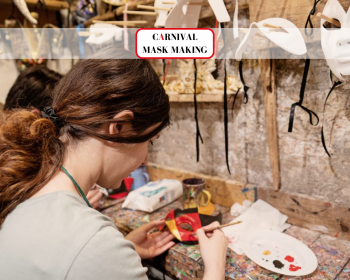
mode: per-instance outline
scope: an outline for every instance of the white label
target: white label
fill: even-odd
[[[139,29],[136,33],[136,55],[140,58],[158,58],[171,59],[182,58],[186,59],[207,58],[205,59],[211,58],[214,54],[214,32],[210,29],[205,29],[195,28],[191,29],[163,28],[162,29],[156,28],[151,28],[149,29]]]

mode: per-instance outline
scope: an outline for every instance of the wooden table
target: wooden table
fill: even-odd
[[[312,274],[306,277],[288,277],[273,273],[265,269],[258,266],[244,255],[237,255],[229,248],[227,254],[226,279],[246,280],[289,279],[301,280],[304,279],[321,280],[342,279],[350,279],[350,242],[317,232],[295,226],[291,226],[286,233],[305,243],[316,254],[319,264],[318,269]],[[204,265],[197,245],[191,246],[179,243],[170,249],[166,257],[165,269],[167,274],[178,279],[202,279],[204,272]],[[110,207],[102,210],[102,213],[110,217],[119,229],[124,235],[143,224],[156,219],[164,218],[169,211],[175,208],[182,208],[181,202],[178,200],[150,214],[145,212],[125,209],[120,208],[124,199],[112,202],[109,200],[104,203]],[[231,216],[228,208],[216,205],[215,208],[223,213],[223,224],[231,221],[234,217]]]

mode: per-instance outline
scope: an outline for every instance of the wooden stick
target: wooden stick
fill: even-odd
[[[325,20],[334,25],[338,27],[341,27],[341,24],[337,21],[321,13],[319,13],[318,12],[317,17],[319,17],[324,20]]]
[[[89,31],[79,31],[78,34],[79,36],[84,37],[88,37],[93,34],[96,35],[98,35],[99,36],[103,34],[104,33],[93,33]]]
[[[104,21],[109,20],[113,20],[117,17],[122,15],[125,9],[124,5],[123,5],[112,11],[110,11],[102,15],[99,15],[84,21],[84,27],[88,27],[92,24],[94,20],[100,20]],[[154,0],[139,0],[141,1],[134,2],[130,2],[129,6],[128,4],[128,9],[131,10],[135,9],[138,4],[148,5],[150,4],[154,4]]]
[[[223,228],[226,227],[242,223],[242,221],[238,221],[234,222],[218,226],[219,227],[214,228],[214,230]],[[204,231],[207,232],[212,232],[213,230],[207,230],[209,231]],[[192,233],[191,235],[196,235],[196,233]]]
[[[263,25],[264,27],[273,28],[281,28],[281,27],[269,24],[268,23],[264,23]]]
[[[198,5],[207,6],[210,4],[206,2],[203,3],[191,2],[187,2],[186,5]],[[173,4],[175,5],[176,3],[172,1],[162,1],[163,4]]]
[[[123,11],[123,14],[138,15],[144,15],[155,16],[159,13],[155,12],[151,12],[135,11]]]
[[[169,8],[159,7],[149,6],[143,5],[139,5],[136,7],[140,9],[151,10],[157,10],[168,11],[172,10]]]

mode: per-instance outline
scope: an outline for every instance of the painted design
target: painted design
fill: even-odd
[[[162,191],[167,189],[168,188],[164,186],[156,190],[152,191],[147,191],[140,193],[142,195],[148,197],[148,198],[153,196],[157,194]]]
[[[265,250],[263,253],[263,255],[270,255],[272,253],[268,250]]]

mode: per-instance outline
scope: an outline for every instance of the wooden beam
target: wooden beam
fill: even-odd
[[[344,239],[350,240],[350,208],[325,202],[306,195],[299,194],[285,193],[281,191],[275,192],[271,189],[258,187],[258,198],[263,200],[270,204],[289,217],[288,222],[295,225],[316,231],[320,231],[324,233]]]
[[[279,157],[278,138],[277,115],[277,94],[275,77],[276,73],[275,64],[275,60],[271,59],[259,59],[259,61],[261,72],[261,77],[263,85],[264,96],[265,114],[266,129],[268,146],[269,150],[270,162],[272,173],[274,191],[278,191],[280,186],[280,166]]]

